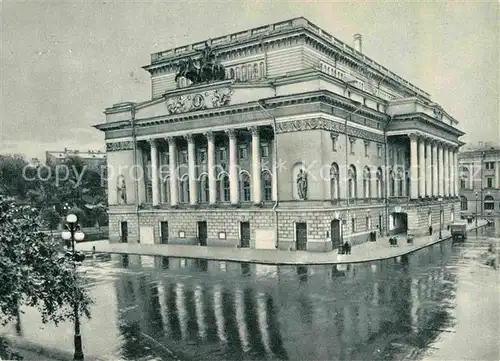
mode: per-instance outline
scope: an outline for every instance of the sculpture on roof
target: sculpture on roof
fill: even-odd
[[[191,58],[181,61],[175,79],[176,82],[181,76],[189,80],[194,84],[221,80],[225,80],[225,70],[222,64],[217,59],[211,47],[205,42],[205,47],[201,52],[201,57],[196,62]]]

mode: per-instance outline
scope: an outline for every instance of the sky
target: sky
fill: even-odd
[[[484,141],[498,142],[500,138],[499,107],[499,2],[403,2],[265,1],[65,1],[28,1],[0,0],[1,41],[0,82],[0,153],[23,153],[27,158],[36,157],[43,159],[45,150],[76,149],[105,149],[104,134],[91,126],[105,122],[104,109],[122,101],[144,101],[151,97],[150,75],[140,67],[148,64],[152,53],[296,17],[303,16],[351,46],[354,33],[363,34],[363,53],[432,95],[433,100],[459,121],[461,130],[467,133],[461,140],[473,143]]]

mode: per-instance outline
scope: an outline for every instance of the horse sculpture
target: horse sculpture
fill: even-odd
[[[213,52],[209,45],[206,43],[199,61],[199,66],[195,65],[194,61],[190,58],[186,61],[181,61],[175,79],[176,82],[180,77],[184,77],[194,83],[200,83],[221,80],[225,80],[225,70],[222,64],[217,61]]]

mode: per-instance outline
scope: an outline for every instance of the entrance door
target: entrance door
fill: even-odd
[[[341,221],[337,219],[332,221],[331,222],[331,229],[330,231],[332,244],[332,248],[334,249],[338,248],[341,244],[340,222]]]
[[[205,221],[202,221],[198,222],[198,238],[200,246],[206,246],[207,244],[207,222]]]
[[[168,244],[168,233],[169,231],[168,226],[168,222],[164,221],[165,222],[160,222],[161,241],[161,244]]]
[[[307,223],[296,223],[296,250],[307,250]]]
[[[250,246],[250,226],[249,222],[240,222],[240,230],[241,244],[241,248],[249,248]]]
[[[126,221],[122,221],[120,226],[121,228],[121,243],[127,243],[128,241],[128,225]]]

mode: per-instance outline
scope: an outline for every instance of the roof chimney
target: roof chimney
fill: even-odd
[[[360,34],[354,34],[353,39],[354,37],[354,49],[359,52],[362,53],[362,35]]]

